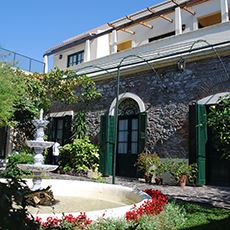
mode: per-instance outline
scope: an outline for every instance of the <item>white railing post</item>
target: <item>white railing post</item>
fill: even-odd
[[[198,21],[196,15],[193,15],[193,31],[198,30]]]
[[[45,55],[44,58],[45,67],[44,70],[45,73],[48,73],[49,66],[48,59],[48,55]]]
[[[176,7],[175,10],[175,33],[176,35],[181,34],[182,34],[182,22],[181,13],[181,9],[180,7]]]
[[[221,20],[222,24],[224,22],[228,22],[229,20],[228,4],[228,1],[226,0],[220,0],[221,8]]]
[[[84,62],[90,61],[91,57],[90,41],[91,40],[88,40],[90,39],[86,40],[85,44],[84,57]]]
[[[114,30],[112,32],[112,46],[111,53],[117,53],[117,32],[118,31]]]

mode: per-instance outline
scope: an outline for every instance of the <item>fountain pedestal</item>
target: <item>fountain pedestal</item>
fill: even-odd
[[[43,110],[41,110],[40,113],[40,119],[32,121],[34,125],[36,128],[35,140],[27,140],[26,143],[30,148],[34,148],[34,164],[19,164],[17,165],[20,169],[32,171],[34,173],[33,182],[33,186],[31,190],[34,191],[40,190],[42,189],[41,182],[42,184],[41,174],[44,172],[48,172],[53,171],[58,168],[58,165],[50,165],[44,164],[44,158],[43,153],[44,149],[46,149],[50,147],[55,143],[53,142],[44,141],[44,129],[47,125],[49,121],[43,120]]]

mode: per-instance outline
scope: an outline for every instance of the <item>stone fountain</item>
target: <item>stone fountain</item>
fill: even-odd
[[[33,191],[37,191],[42,189],[41,182],[42,182],[41,175],[44,172],[48,172],[53,171],[57,169],[58,165],[51,165],[43,164],[44,162],[44,158],[43,153],[44,149],[46,149],[50,147],[54,144],[54,142],[44,141],[44,128],[48,125],[48,121],[43,119],[43,109],[41,109],[40,112],[40,118],[36,120],[33,120],[32,122],[36,128],[35,139],[36,140],[27,140],[26,143],[30,148],[34,148],[34,164],[18,164],[18,167],[23,170],[28,170],[33,172],[34,173],[33,182],[33,186],[31,190]]]

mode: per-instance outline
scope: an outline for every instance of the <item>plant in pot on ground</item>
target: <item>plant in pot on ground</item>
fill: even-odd
[[[163,176],[166,171],[167,173],[167,170],[168,168],[166,163],[162,161],[161,160],[157,166],[155,173],[155,183],[158,185],[163,185]]]
[[[140,175],[144,177],[146,182],[149,183],[151,183],[153,175],[155,174],[157,168],[160,164],[160,159],[157,153],[152,153],[142,152],[139,156],[137,161],[135,164],[136,167],[137,165],[138,171],[140,174]]]
[[[182,186],[185,186],[188,181],[194,184],[196,177],[197,170],[197,166],[195,163],[190,165],[184,160],[180,161],[177,159],[173,160],[169,160],[168,165],[168,169],[171,175],[175,178],[176,182]]]

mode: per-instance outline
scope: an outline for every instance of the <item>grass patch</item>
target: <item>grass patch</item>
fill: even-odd
[[[230,210],[225,209],[221,208],[215,208],[210,206],[180,201],[181,202],[177,202],[177,205],[183,207],[186,213],[186,219],[187,219],[184,225],[181,229],[202,230],[218,230],[216,229],[225,230],[229,230],[230,228]]]

